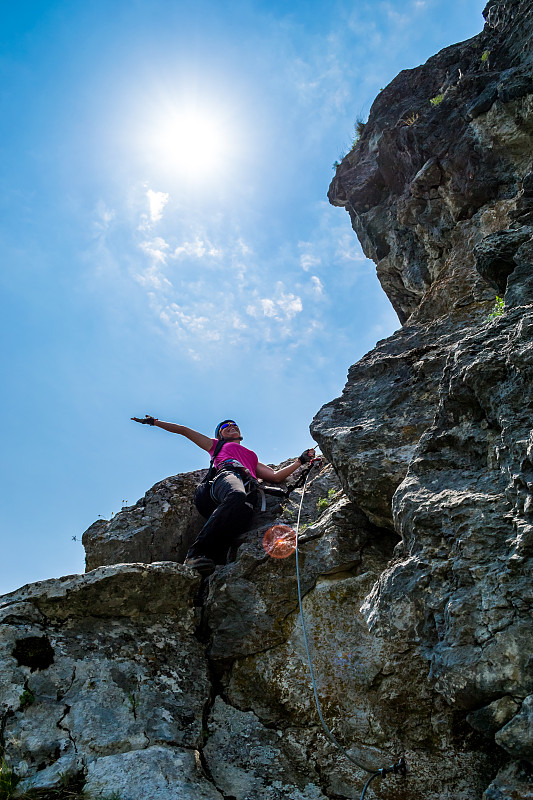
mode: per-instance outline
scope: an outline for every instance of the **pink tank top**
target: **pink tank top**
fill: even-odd
[[[256,478],[256,470],[258,462],[258,457],[255,453],[236,442],[227,442],[222,447],[215,459],[214,464],[216,468],[224,461],[228,459],[234,459],[239,462]],[[214,439],[211,449],[209,451],[211,458],[214,451],[218,440]]]

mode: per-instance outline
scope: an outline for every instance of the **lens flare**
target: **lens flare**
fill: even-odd
[[[265,532],[263,539],[263,547],[266,553],[271,557],[281,559],[289,557],[296,550],[296,533],[290,526],[277,524],[271,527]]]

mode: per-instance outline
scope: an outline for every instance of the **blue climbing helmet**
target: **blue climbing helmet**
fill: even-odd
[[[234,420],[230,419],[226,419],[221,422],[216,426],[215,433],[215,438],[219,438],[222,427],[229,423],[235,424],[236,425],[237,424]]]

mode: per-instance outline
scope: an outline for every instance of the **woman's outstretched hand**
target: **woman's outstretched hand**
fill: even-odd
[[[298,458],[298,459],[302,465],[306,463],[308,463],[313,459],[315,458],[315,450],[314,448],[310,448],[302,453]]]
[[[132,417],[131,420],[141,424],[148,424],[153,426],[155,424],[156,418],[153,417],[149,415],[145,415],[145,418],[138,418]]]

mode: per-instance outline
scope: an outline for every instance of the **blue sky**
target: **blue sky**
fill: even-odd
[[[2,548],[0,593],[28,582],[83,571],[82,533],[98,516],[108,518],[164,477],[206,465],[203,453],[181,437],[130,422],[130,416],[148,413],[210,433],[219,419],[234,417],[263,462],[278,462],[311,446],[308,425],[321,405],[341,393],[348,367],[400,325],[375,276],[375,267],[362,254],[346,213],[329,205],[326,196],[334,162],[350,149],[356,117],[365,120],[375,95],[403,69],[415,67],[442,48],[481,31],[483,2],[466,0],[235,2],[148,0],[24,1],[0,9],[1,179],[2,325]]]

